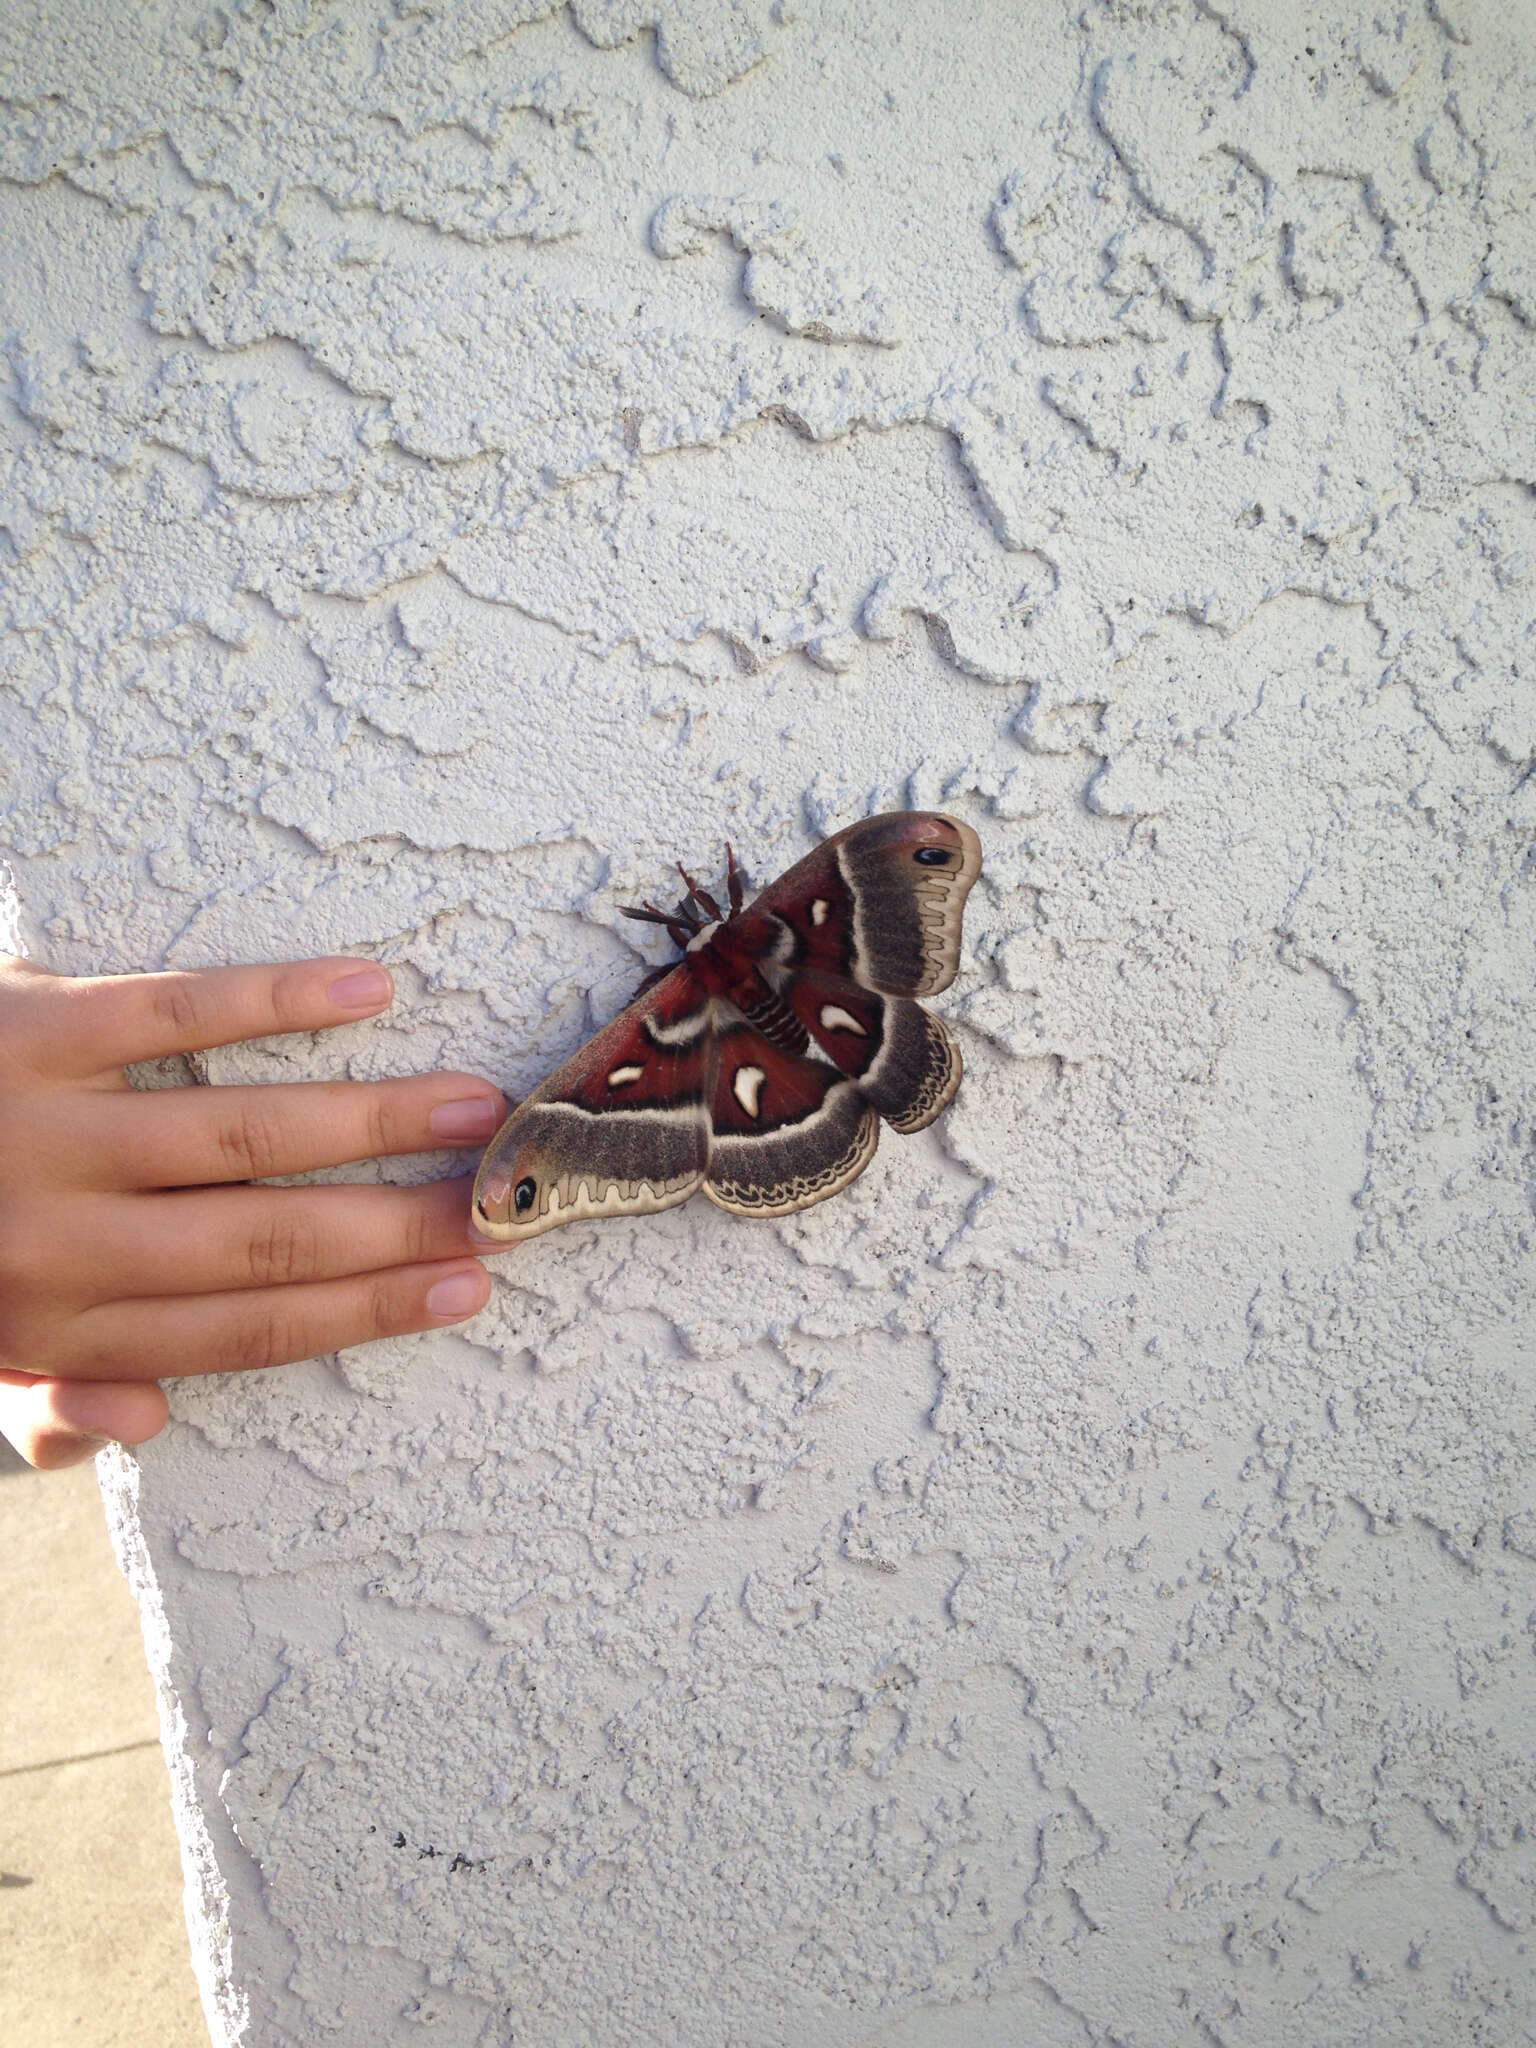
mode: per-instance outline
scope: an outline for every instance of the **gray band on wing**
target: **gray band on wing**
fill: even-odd
[[[928,1126],[948,1104],[958,1087],[962,1071],[961,1051],[944,1024],[913,1001],[893,996],[884,1000],[883,1037],[878,1058],[859,1081],[860,1090],[896,1131],[906,1135]]]
[[[915,996],[933,995],[949,985],[957,972],[965,898],[980,868],[980,849],[972,833],[963,838],[949,867],[926,867],[914,861],[894,868],[890,848],[878,835],[854,833],[837,848],[836,858],[853,903],[853,937],[857,979],[872,989]]]
[[[634,1200],[644,1186],[662,1195],[702,1176],[708,1152],[708,1138],[702,1107],[658,1108],[628,1107],[592,1111],[568,1102],[527,1103],[516,1127],[516,1155],[526,1162],[536,1182],[534,1215],[543,1215],[555,1189],[559,1204],[568,1204],[584,1182],[596,1197],[601,1187],[615,1183],[626,1200]]]
[[[782,1214],[805,1207],[837,1191],[864,1169],[877,1147],[879,1121],[856,1084],[845,1081],[832,1086],[819,1109],[786,1129],[743,1137],[715,1136],[704,1191],[719,1205],[737,1213],[761,1215]]]

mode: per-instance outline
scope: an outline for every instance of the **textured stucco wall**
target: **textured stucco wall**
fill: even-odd
[[[340,2042],[735,2048],[1526,2042],[1533,2034],[1536,1489],[1531,1306],[1536,510],[1536,17],[1506,0],[1367,6],[804,0],[491,0],[132,6],[11,0],[0,23],[4,569],[0,792],[29,948],[70,971],[369,949],[394,964],[403,996],[387,1022],[207,1058],[213,1080],[470,1066],[526,1087],[626,1000],[646,941],[615,910],[733,840],[760,879],[867,809],[941,802],[975,822],[988,854],[948,1015],[969,1062],[958,1105],[830,1204],[773,1226],[709,1208],[553,1234],[504,1260],[494,1306],[459,1334],[177,1391],[169,1434],[106,1478],[160,1671],[215,2038],[259,2048]]]

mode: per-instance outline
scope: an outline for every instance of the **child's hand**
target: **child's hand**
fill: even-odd
[[[447,1072],[388,1081],[134,1090],[124,1064],[272,1034],[314,1030],[376,1014],[393,999],[386,972],[354,958],[112,978],[68,979],[0,954],[0,1429],[35,1466],[76,1463],[112,1438],[136,1444],[158,1433],[168,1415],[159,1377],[256,1368],[311,1357],[373,1338],[459,1323],[485,1305],[491,1283],[473,1252],[466,1183],[271,1188],[248,1183],[372,1157],[483,1143],[506,1113],[502,1096],[485,1080]]]

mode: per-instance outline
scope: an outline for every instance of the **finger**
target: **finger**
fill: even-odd
[[[321,1029],[377,1013],[393,1000],[393,983],[386,970],[371,962],[342,956],[323,960],[111,977],[47,977],[27,983],[30,995],[24,1026],[43,1070],[58,1074],[93,1075],[137,1061],[284,1033]]]
[[[464,1257],[478,1249],[470,1224],[468,1176],[415,1186],[236,1187],[133,1195],[58,1196],[27,1221],[36,1245],[13,1247],[20,1272],[45,1275],[49,1294],[78,1308],[132,1298],[209,1294],[281,1286]],[[77,1280],[65,1269],[59,1246],[76,1247]]]
[[[126,1381],[114,1383],[46,1379],[15,1372],[0,1372],[0,1430],[23,1458],[39,1469],[56,1469],[84,1461],[114,1440],[134,1445],[149,1440],[163,1428],[169,1412],[166,1396],[157,1384]]]
[[[505,1100],[489,1082],[468,1074],[429,1074],[376,1082],[319,1082],[92,1094],[84,1112],[77,1105],[72,1128],[60,1132],[52,1174],[76,1185],[120,1188],[189,1187],[221,1182],[271,1179],[372,1158],[484,1143],[506,1115]]]
[[[461,1259],[327,1281],[219,1294],[116,1302],[87,1310],[70,1323],[68,1375],[87,1380],[135,1380],[255,1369],[319,1356],[373,1339],[459,1324],[478,1312],[490,1296],[491,1280],[479,1261]]]

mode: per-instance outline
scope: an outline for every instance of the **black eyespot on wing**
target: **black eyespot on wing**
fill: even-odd
[[[513,1197],[516,1213],[520,1215],[525,1214],[532,1206],[536,1193],[536,1181],[531,1177],[525,1177],[517,1183],[513,1193]]]
[[[949,864],[953,857],[950,851],[942,847],[932,846],[925,846],[916,850],[914,858],[918,863],[932,867]]]

